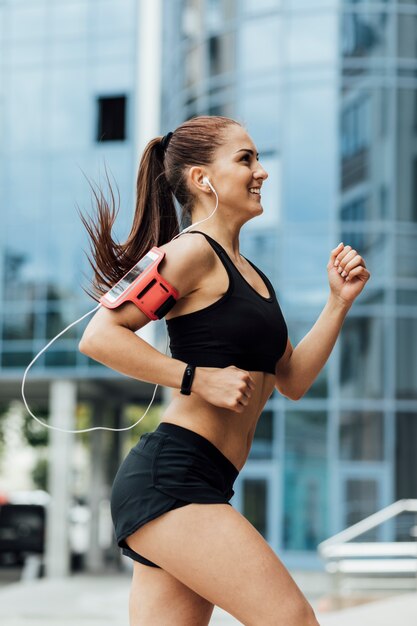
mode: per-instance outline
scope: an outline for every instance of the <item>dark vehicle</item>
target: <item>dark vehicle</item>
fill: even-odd
[[[24,565],[25,561],[28,556],[39,555],[43,555],[45,547],[45,539],[46,511],[45,506],[38,504],[16,504],[8,503],[0,506],[0,566],[11,565]]]

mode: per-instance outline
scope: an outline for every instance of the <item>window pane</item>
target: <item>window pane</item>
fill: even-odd
[[[396,414],[396,468],[395,472],[396,490],[396,499],[409,498],[415,498],[417,493],[416,449],[417,435],[417,412],[400,413]]]
[[[315,550],[318,543],[328,537],[327,516],[328,503],[327,496],[327,488],[328,474],[326,462],[327,450],[326,440],[327,414],[323,412],[288,411],[286,415],[285,440],[284,501],[285,518],[284,525],[284,545],[286,549],[295,550]]]
[[[345,527],[350,526],[362,520],[366,517],[378,511],[378,486],[377,482],[373,480],[352,479],[346,481],[346,493],[345,497],[346,509],[346,514],[344,524]],[[370,541],[377,537],[378,527],[359,536],[355,541]]]
[[[377,220],[391,217],[393,209],[392,183],[393,171],[383,165],[391,158],[392,146],[387,137],[394,132],[392,121],[395,116],[395,97],[393,89],[386,88],[364,89],[356,87],[342,96],[342,105],[339,117],[340,151],[340,187],[345,193],[342,197],[342,219],[349,221]]]
[[[228,102],[221,103],[213,103],[209,104],[207,111],[207,115],[218,115],[228,117],[234,117],[234,103]]]
[[[202,37],[203,29],[202,18],[204,14],[203,11],[203,0],[184,0],[184,6],[182,12],[182,32],[185,37],[191,40],[195,40]]]
[[[12,233],[10,229],[8,234],[12,241],[15,234],[21,242],[19,246],[16,245],[12,248],[6,248],[4,251],[4,271],[3,275],[4,287],[3,296],[5,300],[13,300],[21,302],[26,300],[31,302],[37,298],[41,298],[44,294],[44,287],[40,282],[39,274],[37,272],[39,260],[35,258],[36,251],[31,246],[31,234],[28,230],[21,231],[19,236],[16,230]]]
[[[2,367],[5,368],[11,367],[9,368],[19,367],[17,368],[27,367],[32,360],[34,355],[31,351],[27,351],[19,352],[16,350],[4,350],[2,354]]]
[[[411,233],[410,234],[398,235],[396,236],[397,242],[396,246],[397,254],[397,260],[396,264],[397,272],[397,276],[403,278],[417,278],[417,234]]]
[[[33,311],[27,311],[23,312],[19,311],[15,311],[12,313],[5,313],[3,319],[3,340],[26,339],[30,339],[34,338],[35,328],[35,315]]]
[[[345,60],[349,60],[373,56],[383,56],[387,54],[388,50],[388,34],[389,16],[384,12],[358,12],[345,10],[341,22],[342,34],[341,32],[342,49]]]
[[[291,289],[293,280],[301,279],[312,282],[316,284],[323,281],[326,266],[328,262],[331,247],[329,240],[329,234],[313,224],[309,232],[299,230],[287,231],[281,243],[282,249],[281,261],[282,265],[283,275],[289,283],[285,286]],[[300,301],[311,304],[305,300],[306,296],[304,291],[300,291],[298,284],[296,287]],[[324,305],[325,299],[320,302]]]
[[[266,149],[275,149],[280,140],[279,133],[280,118],[281,114],[279,93],[277,88],[271,85],[267,85],[260,92],[253,90],[244,93],[238,104],[239,108],[239,116],[249,133],[252,137],[259,150]]]
[[[273,410],[264,410],[257,424],[255,433],[250,452],[250,459],[271,459],[273,450]]]
[[[185,77],[185,83],[186,87],[194,86],[203,80],[205,72],[204,69],[204,49],[202,45],[200,45],[190,48],[185,55],[185,69],[184,73]]]
[[[286,0],[286,7],[292,10],[296,9],[300,10],[301,9],[307,9],[305,8],[311,9],[312,4],[311,0]],[[326,6],[333,5],[339,8],[340,0],[326,0]]]
[[[340,210],[340,216],[342,221],[347,222],[353,222],[357,224],[371,218],[371,202],[369,196],[359,196],[351,200],[344,201]]]
[[[384,427],[383,414],[378,412],[364,411],[359,412],[342,410],[340,418],[340,451],[341,459],[352,461],[376,461],[383,460],[384,454]]]
[[[281,20],[277,17],[251,20],[244,24],[240,32],[240,37],[239,54],[238,58],[241,64],[241,70],[246,73],[255,73],[278,68],[280,58]]]
[[[409,59],[415,59],[416,55],[416,47],[417,19],[417,14],[413,15],[410,11],[402,15],[399,11],[398,16],[398,30],[400,35],[398,38],[398,56]],[[409,5],[413,3],[409,0],[404,3]],[[414,5],[417,5],[416,1],[414,0]]]
[[[267,527],[267,483],[265,479],[243,479],[243,514],[264,537],[266,537]]]
[[[397,335],[396,342],[396,394],[398,399],[417,399],[417,318],[398,318],[396,322],[396,331]]]
[[[33,39],[43,41],[46,36],[47,20],[47,10],[51,8],[44,6],[28,6],[35,3],[25,3],[27,6],[14,6],[12,10],[9,8],[9,25],[7,35],[5,31],[3,36],[12,39],[22,41]],[[4,10],[8,8],[6,4],[6,6]]]
[[[383,396],[384,382],[385,346],[385,338],[383,322],[383,318],[347,318],[341,330],[340,339],[341,348],[340,387],[342,397],[349,398],[363,397],[372,398],[379,398]]]
[[[76,351],[60,351],[47,351],[45,355],[45,365],[48,367],[58,366],[65,367],[72,367],[76,365]]]
[[[397,296],[396,300],[397,304],[411,306],[417,306],[417,288],[412,288],[408,289],[397,289]]]
[[[46,320],[46,335],[48,339],[55,337],[60,332],[68,325],[77,319],[77,314],[74,307],[68,302],[59,306],[52,307],[47,311]],[[75,325],[75,326],[67,330],[63,336],[63,339],[69,339],[81,336],[83,330],[81,325]]]
[[[46,23],[48,26],[48,35],[60,40],[65,39],[69,40],[80,39],[89,35],[89,28],[90,24],[96,24],[98,15],[101,11],[97,6],[94,20],[89,20],[89,7],[87,2],[79,2],[61,3],[54,3],[48,6],[49,17]]]
[[[92,39],[93,41],[99,38],[107,39],[118,35],[133,35],[135,26],[136,12],[135,2],[131,0],[119,0],[115,2],[111,0],[102,0],[94,5],[94,19],[88,19],[87,23],[92,30],[93,35]],[[84,3],[88,8],[89,3]]]
[[[217,32],[223,29],[225,21],[233,19],[236,13],[236,0],[206,0],[206,28],[211,33]]]
[[[215,76],[227,72],[233,71],[235,67],[235,33],[228,33],[223,35],[216,35],[209,37],[207,41],[208,53],[209,72],[210,76]]]
[[[113,97],[99,97],[97,101],[98,103],[98,119],[97,142],[112,141],[120,141],[125,139],[126,96],[115,96]]]
[[[395,134],[398,144],[396,152],[397,156],[396,172],[397,186],[397,199],[395,206],[398,220],[417,222],[417,157],[415,149],[415,144],[417,128],[417,88],[412,89],[398,89],[397,94],[397,113],[395,118],[397,127]],[[415,33],[412,40],[414,51],[411,58],[416,59],[416,38]],[[414,68],[413,81],[417,74]],[[417,16],[413,21],[417,24]],[[414,248],[417,243],[414,239]],[[411,16],[406,17],[411,20]]]
[[[260,12],[267,10],[271,10],[280,7],[282,3],[282,0],[243,0],[244,10],[249,13]]]
[[[334,63],[337,56],[337,31],[338,23],[336,14],[327,14],[322,11],[316,15],[306,16],[299,14],[293,14],[288,16],[286,23],[286,36],[284,41],[286,45],[285,55],[285,61],[289,66],[300,64]]]
[[[366,91],[358,91],[356,97],[343,104],[343,108],[340,117],[341,151],[342,166],[341,177],[341,184],[343,191],[354,186],[370,177],[369,150],[371,143],[370,128],[371,130],[370,115],[374,101]]]
[[[283,137],[283,153],[286,154],[284,176],[286,183],[283,190],[283,204],[285,208],[287,221],[298,223],[320,221],[328,222],[333,219],[337,162],[334,156],[337,152],[336,111],[336,99],[334,87],[313,85],[298,87],[288,87],[285,129]]]

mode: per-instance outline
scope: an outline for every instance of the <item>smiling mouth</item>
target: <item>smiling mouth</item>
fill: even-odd
[[[257,198],[261,198],[260,188],[253,188],[249,190],[250,195],[256,196]]]

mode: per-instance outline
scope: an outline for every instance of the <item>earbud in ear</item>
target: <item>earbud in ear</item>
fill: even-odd
[[[216,193],[208,177],[206,176],[204,176],[203,179],[203,184],[207,184],[211,190],[215,193]]]

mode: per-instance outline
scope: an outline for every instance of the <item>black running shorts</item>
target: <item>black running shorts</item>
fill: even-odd
[[[228,503],[234,493],[232,488],[239,471],[217,447],[203,436],[189,429],[167,422],[161,422],[155,431],[143,434],[124,460],[117,473],[113,484],[111,496],[111,510],[117,542],[126,556],[147,565],[160,567],[127,547],[125,539],[147,522],[170,510],[184,506],[190,503]]]

